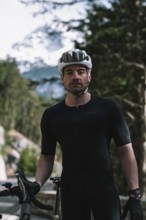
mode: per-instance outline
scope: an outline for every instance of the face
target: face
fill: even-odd
[[[65,67],[63,71],[62,78],[61,78],[65,88],[67,91],[76,96],[77,96],[83,92],[87,89],[91,79],[91,74],[90,70],[85,68],[84,66],[80,65],[71,65],[66,67]]]

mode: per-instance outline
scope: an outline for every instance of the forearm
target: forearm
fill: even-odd
[[[121,157],[122,162],[122,166],[123,172],[127,182],[129,190],[134,189],[139,187],[139,183],[138,170],[137,164],[133,149],[131,144],[127,144],[127,145],[120,147],[119,150]]]
[[[41,154],[39,160],[37,169],[36,174],[36,182],[37,182],[42,186],[47,180],[50,176],[52,172],[54,161],[54,156],[49,156]]]
[[[129,198],[123,208],[122,220],[123,219],[125,219],[127,215],[128,212],[130,212],[130,218],[131,220],[133,219],[142,220],[143,218],[143,212],[140,200],[142,195],[141,196],[141,192],[139,188],[139,181],[137,164],[133,149],[131,144],[127,144],[118,148],[121,156],[122,162],[123,171],[126,178],[129,189],[128,196],[129,194]]]

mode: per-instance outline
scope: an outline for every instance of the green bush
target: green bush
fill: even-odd
[[[23,170],[24,171],[26,175],[30,176],[34,176],[35,174],[38,161],[38,155],[36,151],[29,148],[25,148],[22,153],[21,156],[20,162],[19,163],[18,168]]]

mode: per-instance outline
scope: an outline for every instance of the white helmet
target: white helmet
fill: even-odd
[[[62,72],[63,68],[69,65],[79,64],[84,66],[88,68],[89,69],[93,68],[92,67],[92,62],[90,57],[84,50],[74,49],[63,53],[60,59],[59,58],[58,67],[59,71]]]

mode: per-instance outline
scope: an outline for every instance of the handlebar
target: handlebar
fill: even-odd
[[[46,204],[45,204],[41,202],[37,199],[35,197],[33,193],[33,186],[32,188],[33,183],[26,178],[24,172],[21,170],[17,170],[16,172],[16,176],[18,185],[13,187],[11,183],[6,183],[2,185],[5,186],[6,189],[2,191],[0,191],[0,196],[17,196],[19,199],[19,203],[22,204],[30,204],[31,202],[36,206],[42,209],[47,210],[53,210],[53,206]]]
[[[26,189],[27,185],[25,183],[24,179],[26,179],[24,174],[22,170],[17,170],[19,171],[15,171],[17,172],[15,173],[17,178],[17,182],[21,192],[22,198],[22,203],[27,202],[28,201],[29,203],[28,191]]]
[[[37,199],[35,197],[33,193],[33,191],[32,182],[28,180],[25,176],[24,172],[21,170],[17,170],[16,172],[16,176],[18,181],[18,185],[19,185],[23,196],[23,200],[24,202],[28,200],[29,196],[30,198],[30,199],[33,203],[33,204],[42,209],[49,210],[53,210],[53,207],[52,206],[47,204],[47,205],[41,202]]]
[[[2,187],[3,185],[6,189],[2,191],[0,191],[0,196],[17,196],[21,202],[22,198],[22,196],[21,191],[19,186],[13,186],[12,188],[12,184],[7,182],[7,183],[2,184]]]
[[[56,176],[58,177],[52,177],[49,179],[53,181],[53,183],[60,185],[61,183],[61,176]]]

